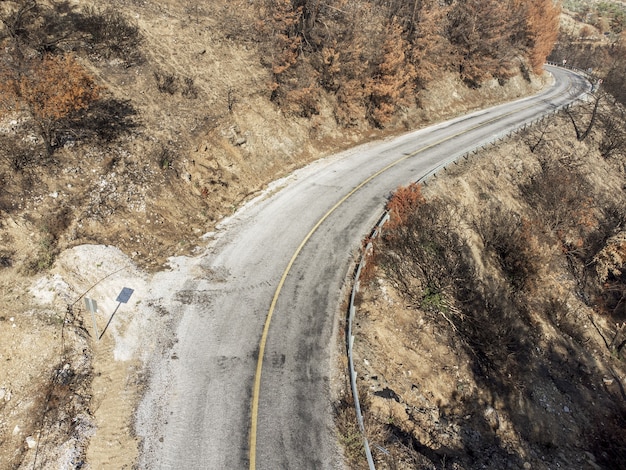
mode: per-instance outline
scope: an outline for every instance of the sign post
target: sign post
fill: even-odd
[[[108,321],[102,333],[100,334],[99,339],[103,336],[112,320],[115,314],[121,305],[123,303],[127,303],[134,291],[134,289],[124,287],[116,299],[118,304]]]

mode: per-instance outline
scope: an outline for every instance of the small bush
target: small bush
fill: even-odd
[[[383,229],[382,236],[376,240],[377,261],[391,280],[397,284],[407,299],[420,306],[425,302],[431,306],[443,306],[456,285],[462,285],[463,281],[471,274],[472,267],[468,262],[468,247],[459,234],[453,229],[455,222],[444,202],[440,200],[425,201],[419,190],[418,185],[400,189],[387,206],[392,216]],[[399,225],[393,221],[405,221]]]
[[[40,59],[36,58],[24,62],[20,70],[5,69],[0,71],[2,78],[0,82],[0,92],[5,96],[5,102],[0,104],[0,112],[12,112],[15,108],[26,111],[34,123],[34,128],[45,145],[46,152],[49,157],[60,144],[55,140],[60,123],[79,111],[87,109],[99,100],[101,90],[93,78],[78,62],[71,54],[63,56],[47,54]]]
[[[420,205],[426,202],[421,193],[421,186],[417,183],[413,183],[407,186],[398,188],[394,193],[387,203],[386,208],[390,215],[390,219],[387,226],[388,228],[392,229],[407,222],[409,218],[415,213]]]
[[[177,92],[178,88],[177,78],[175,74],[167,72],[158,71],[154,71],[154,77],[157,85],[157,89],[162,93],[167,93],[173,95]]]
[[[140,62],[141,56],[139,49],[142,40],[138,26],[134,24],[124,15],[112,7],[103,9],[95,7],[87,7],[82,15],[77,16],[76,25],[77,30],[88,35],[87,43],[89,48],[107,58],[115,57],[123,60],[128,64]]]
[[[448,306],[444,296],[442,292],[427,286],[424,291],[422,299],[420,305],[423,309],[432,311],[437,312],[444,312],[444,313],[448,311]]]
[[[34,257],[26,266],[28,272],[32,273],[36,273],[47,270],[51,268],[59,252],[58,245],[58,239],[67,229],[71,223],[72,217],[70,208],[65,207],[54,213],[52,213],[42,221],[40,229],[41,231],[41,237],[38,250]]]
[[[29,167],[40,164],[46,160],[46,156],[37,152],[34,148],[30,147],[24,142],[23,135],[24,129],[15,129],[15,131],[9,134],[4,134],[0,135],[0,160],[2,167],[8,167],[13,173],[21,173]]]
[[[347,392],[334,406],[334,410],[335,424],[337,429],[339,441],[342,446],[345,455],[352,468],[361,468],[365,458],[365,454],[363,436],[358,424],[354,401],[351,393]],[[364,413],[367,413],[368,405],[368,394],[366,389],[359,389],[359,398],[363,400],[361,404],[361,408]]]
[[[27,263],[27,272],[34,274],[47,270],[51,268],[58,253],[55,240],[49,234],[45,234],[40,241],[38,250],[34,258]]]
[[[599,149],[603,158],[607,159],[613,157],[626,155],[626,116],[622,109],[621,117],[618,111],[618,106],[614,106],[609,112],[601,113],[600,120],[603,127],[603,132],[601,141],[599,144]]]
[[[197,88],[194,83],[194,79],[190,77],[185,77],[183,80],[183,84],[181,89],[181,93],[183,97],[190,99],[196,99],[199,93]]]
[[[591,188],[590,184],[584,175],[557,161],[553,161],[545,164],[542,172],[534,176],[529,184],[522,186],[522,194],[531,207],[536,208],[554,234],[564,234],[570,230],[588,224],[588,216],[593,206]]]
[[[320,90],[314,85],[302,88],[292,90],[285,92],[284,106],[288,112],[292,113],[301,117],[309,118],[320,113],[319,102]]]
[[[175,159],[175,154],[173,150],[167,147],[162,147],[157,154],[157,160],[160,168],[164,170],[170,169],[173,167],[173,163]]]
[[[0,268],[4,268],[11,267],[13,264],[13,253],[9,251],[3,250],[1,251],[0,252]]]
[[[474,222],[475,228],[481,237],[484,246],[487,251],[493,253],[504,276],[516,292],[528,287],[528,283],[538,272],[540,261],[538,244],[535,233],[541,230],[540,225],[523,218],[516,214],[497,206],[484,211],[482,216]]]

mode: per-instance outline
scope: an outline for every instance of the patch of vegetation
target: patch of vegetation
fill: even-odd
[[[384,268],[387,275],[415,305],[427,304],[443,306],[443,298],[449,295],[451,288],[471,275],[471,267],[467,260],[469,255],[467,246],[459,233],[453,230],[455,223],[454,217],[441,200],[426,201],[423,197],[417,196],[418,190],[401,188],[387,204],[391,217],[380,238],[375,240],[375,262]]]
[[[190,99],[194,99],[198,97],[199,91],[194,83],[194,79],[190,77],[180,77],[173,73],[160,70],[157,70],[152,73],[157,86],[158,91],[165,94],[174,95],[180,91],[181,96]]]
[[[0,62],[0,117],[27,116],[29,122],[18,127],[15,134],[0,136],[0,140],[15,139],[20,142],[17,151],[6,157],[15,172],[33,164],[40,164],[65,143],[96,135],[103,140],[113,140],[134,126],[130,116],[134,114],[131,104],[107,97],[104,90],[76,57],[75,52],[97,49],[108,56],[116,56],[128,61],[137,60],[136,52],[140,42],[139,30],[118,12],[110,8],[104,10],[86,9],[83,13],[65,2],[46,4],[29,0],[4,2],[0,17],[4,27],[0,42],[7,55]],[[37,135],[44,149],[43,158],[37,157],[42,153],[36,144],[27,145],[29,132]]]
[[[297,2],[268,0],[261,3],[258,37],[262,45],[261,61],[272,74],[271,99],[289,113],[309,118],[319,113],[319,97],[327,93],[336,100],[336,121],[348,127],[364,120],[376,127],[386,127],[395,114],[414,103],[415,95],[429,82],[453,71],[470,87],[479,88],[487,79],[496,78],[503,84],[512,76],[532,70],[539,73],[557,35],[559,8],[550,0],[536,0],[529,2],[474,0],[459,2],[426,2],[358,0],[347,5],[342,2],[321,4],[307,1]],[[444,64],[440,57],[448,57]]]
[[[516,461],[521,467],[526,457],[501,440],[506,433],[499,424],[504,415],[525,449],[535,449],[554,465],[564,448],[574,449],[581,444],[575,438],[563,442],[559,434],[572,406],[576,406],[575,433],[585,436],[585,449],[607,468],[624,454],[621,432],[601,432],[600,426],[615,430],[623,428],[623,352],[626,347],[626,202],[619,176],[599,183],[588,167],[623,177],[624,161],[621,152],[605,159],[600,144],[611,127],[598,118],[587,138],[581,142],[566,113],[551,117],[531,139],[528,132],[509,145],[534,170],[501,175],[502,165],[493,163],[494,173],[506,183],[488,185],[461,173],[443,177],[452,187],[457,177],[480,196],[496,186],[503,192],[479,198],[481,206],[473,207],[470,201],[442,190],[420,198],[417,204],[407,203],[407,189],[402,187],[388,204],[402,217],[393,217],[374,241],[373,261],[409,307],[434,330],[451,351],[461,349],[476,388],[460,389],[447,406],[437,403],[437,411],[458,428],[458,442],[450,447],[450,428],[427,446],[417,436],[444,427],[411,410],[428,399],[405,404],[407,418],[392,420],[380,413],[379,422],[395,428],[391,433],[403,446],[389,440],[395,466],[407,455],[416,455],[436,466],[444,461],[467,468],[480,468],[485,463],[479,456],[489,454],[490,463]],[[621,116],[621,107],[608,101],[597,108],[598,116]],[[404,331],[407,341],[406,350],[420,352],[411,334]],[[405,380],[386,377],[392,388]],[[489,161],[504,157],[495,149]],[[416,414],[424,428],[412,422]],[[622,129],[621,117],[612,122]],[[602,426],[596,415],[603,412]],[[544,144],[535,145],[540,134]],[[395,207],[412,207],[398,211]]]
[[[419,306],[424,309],[432,311],[439,312],[447,313],[448,309],[445,300],[444,295],[440,292],[436,290],[426,287],[423,294],[423,298],[422,298]]]
[[[13,264],[13,255],[15,254],[10,251],[6,250],[0,250],[0,268],[7,268],[12,266]]]
[[[161,93],[166,93],[172,95],[176,93],[178,89],[177,78],[175,74],[167,72],[156,70],[153,74],[156,82],[157,88]]]
[[[41,231],[38,250],[34,257],[30,261],[26,267],[27,272],[31,274],[42,272],[51,268],[59,252],[58,246],[58,240],[60,236],[68,227],[71,223],[71,211],[69,207],[64,207],[54,213],[50,214],[41,224],[40,232]]]
[[[31,49],[41,54],[51,53],[56,55],[68,49],[87,51],[93,56],[122,59],[127,66],[142,61],[139,49],[142,39],[138,27],[117,9],[112,7],[87,7],[81,10],[78,5],[71,5],[67,2],[52,2],[48,3],[31,0],[14,0],[5,2],[0,19],[5,26],[6,36],[0,40],[8,40],[21,56],[26,56]]]
[[[364,444],[363,435],[358,424],[354,400],[351,393],[346,393],[334,405],[334,416],[338,437],[344,451],[344,455],[351,468],[361,468],[364,464],[367,465]],[[359,394],[364,398],[361,404],[361,410],[367,410],[369,406],[368,396],[363,389]],[[371,432],[367,433],[372,437]],[[348,388],[350,384],[345,384]]]
[[[48,233],[44,233],[40,241],[38,250],[33,259],[30,260],[26,266],[27,274],[36,274],[47,270],[51,268],[58,253],[56,246],[56,240]]]
[[[173,168],[173,166],[176,156],[175,152],[170,148],[164,146],[160,150],[157,155],[158,164],[161,169],[166,170]]]
[[[74,20],[75,28],[86,35],[85,47],[91,54],[95,54],[107,59],[112,58],[122,59],[127,66],[140,63],[144,60],[139,50],[142,39],[138,26],[117,9],[110,6],[106,7],[95,7],[89,6],[81,13],[76,15]]]

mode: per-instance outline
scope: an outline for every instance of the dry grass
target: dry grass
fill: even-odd
[[[550,468],[555,465],[611,468],[626,452],[619,434],[600,432],[600,419],[614,431],[623,425],[623,387],[626,377],[626,367],[614,347],[622,341],[619,312],[609,313],[599,295],[608,285],[595,273],[595,263],[617,247],[624,220],[624,158],[603,159],[597,149],[604,130],[599,126],[590,140],[578,143],[570,123],[562,115],[552,118],[545,146],[532,150],[524,138],[515,137],[453,167],[425,187],[426,203],[415,213],[426,222],[409,220],[409,229],[387,230],[378,244],[378,282],[368,282],[360,308],[357,348],[357,370],[371,397],[370,417],[388,430],[379,445],[395,449],[383,459],[385,468],[450,465],[466,469],[512,465]],[[437,302],[428,288],[445,271],[454,281],[438,291]],[[438,230],[428,205],[438,214],[454,214],[454,222],[444,222]],[[412,247],[392,264],[385,250],[393,249],[396,257],[403,242]],[[434,256],[440,244],[444,253],[465,252],[461,258]],[[619,263],[617,284],[625,266]],[[459,232],[459,237],[449,237],[450,230]]]

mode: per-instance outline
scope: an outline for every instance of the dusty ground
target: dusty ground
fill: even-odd
[[[168,257],[192,254],[202,235],[273,179],[320,156],[358,142],[385,136],[382,132],[343,131],[335,127],[327,109],[311,121],[284,117],[267,99],[267,71],[259,65],[253,43],[231,39],[220,1],[200,8],[178,2],[112,2],[137,21],[145,38],[142,49],[147,61],[129,68],[113,60],[100,59],[89,66],[116,99],[131,98],[137,112],[133,132],[105,148],[89,144],[65,145],[47,165],[16,172],[6,168],[0,171],[0,425],[0,468],[132,468],[140,445],[133,433],[133,412],[142,390],[145,356],[168,351],[168,334],[177,319],[156,301],[158,293],[147,293],[152,273],[167,269]],[[407,124],[428,123],[486,104],[520,96],[534,88],[522,80],[511,80],[504,88],[493,82],[474,92],[451,80],[444,80],[421,97],[424,109],[400,118],[386,133],[402,131]],[[154,82],[154,70],[168,70],[180,78],[193,77],[198,97],[159,93]],[[136,289],[130,302],[119,307],[101,340],[96,340],[91,316],[84,305],[84,296],[98,300],[97,326],[101,333],[118,304],[114,300],[123,286]],[[18,115],[0,124],[0,132],[8,136],[23,124]]]
[[[584,210],[584,194],[592,194],[595,202],[590,212],[604,210],[614,203],[623,208],[626,178],[624,157],[604,160],[597,153],[597,141],[579,143],[562,120],[550,126],[548,150],[533,155],[519,136],[448,170],[429,182],[423,191],[427,199],[440,198],[442,211],[453,207],[455,230],[467,223],[462,231],[472,249],[477,265],[475,286],[488,291],[490,282],[503,299],[513,299],[502,308],[523,305],[508,317],[494,305],[486,309],[486,320],[448,299],[417,305],[387,276],[385,268],[377,267],[371,282],[362,284],[357,315],[355,358],[370,441],[379,468],[415,468],[610,469],[623,467],[626,367],[623,357],[614,347],[623,340],[623,315],[612,316],[598,301],[591,300],[560,246],[539,229],[530,238],[538,271],[528,293],[518,292],[501,279],[472,225],[495,204],[504,211],[547,220],[552,217],[525,203],[522,187],[542,174],[542,167],[557,162],[589,179],[592,190],[579,192],[573,214]],[[593,261],[600,265],[615,244],[624,237],[623,227],[618,224]],[[561,227],[565,239],[598,226],[581,220],[568,229]],[[624,269],[624,258],[612,258],[618,268]],[[477,329],[484,333],[468,333]]]

